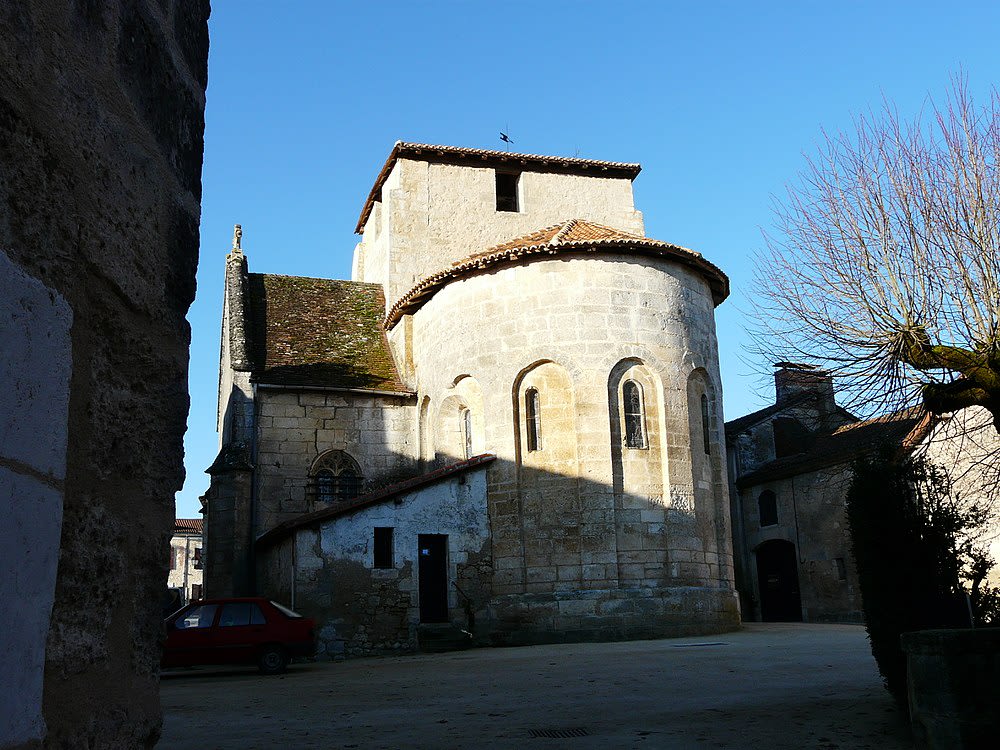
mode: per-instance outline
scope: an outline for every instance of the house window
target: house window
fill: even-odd
[[[775,493],[769,490],[765,490],[760,495],[758,499],[759,515],[759,522],[761,527],[777,525],[778,521],[778,517],[776,497]]]
[[[704,454],[711,454],[710,441],[710,433],[709,404],[707,395],[702,394],[701,399],[701,408]]]
[[[191,597],[192,601],[201,599],[203,595],[203,584],[192,584],[191,589]]]
[[[203,568],[202,548],[198,547],[194,548],[193,563],[193,568],[199,570]]]
[[[835,558],[835,564],[838,577],[838,580],[843,581],[847,581],[847,574],[845,560],[843,557]]]
[[[647,447],[646,436],[644,428],[644,419],[641,387],[635,381],[629,380],[623,384],[623,393],[625,428],[625,446],[628,448],[643,449]]]
[[[519,174],[496,172],[496,210],[507,212],[519,212],[519,207],[518,196]]]
[[[539,394],[536,388],[529,388],[525,394],[525,406],[527,437],[527,451],[538,451],[542,449],[541,436]]]
[[[170,551],[170,570],[175,570],[177,567],[177,549],[171,546]]]
[[[330,504],[334,502],[350,500],[358,496],[361,492],[363,476],[356,461],[344,451],[334,450],[323,454],[314,464],[312,471],[312,485],[315,498],[320,504]]]
[[[466,459],[471,458],[473,454],[472,441],[472,417],[470,409],[463,409],[462,414],[462,428],[464,448],[464,456]]]
[[[393,552],[393,533],[394,529],[391,527],[374,527],[374,544],[373,567],[377,569],[390,569],[394,567]]]

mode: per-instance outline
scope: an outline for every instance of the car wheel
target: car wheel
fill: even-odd
[[[258,663],[261,674],[278,674],[284,672],[288,662],[288,658],[283,648],[277,645],[265,647],[261,654]]]

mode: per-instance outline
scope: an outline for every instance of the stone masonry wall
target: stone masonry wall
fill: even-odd
[[[505,241],[574,218],[583,218],[642,236],[644,231],[642,214],[634,206],[630,179],[525,171],[520,174],[519,212],[496,211],[495,169],[430,163],[411,159],[399,159],[382,190],[383,200],[378,212],[373,211],[366,227],[361,247],[364,275],[360,280],[383,283],[389,307],[417,281],[449,267],[451,263]]]
[[[256,458],[257,504],[256,535],[302,513],[318,509],[309,490],[311,467],[319,456],[329,450],[343,450],[361,466],[365,490],[416,474],[416,406],[413,398],[355,394],[269,390],[261,388],[257,391],[258,413],[258,432]]]
[[[743,522],[747,537],[749,580],[754,591],[750,611],[744,612],[747,619],[760,619],[760,585],[754,552],[763,543],[777,538],[795,545],[803,619],[808,622],[860,622],[862,617],[860,591],[851,550],[846,516],[845,499],[851,478],[851,466],[843,464],[745,489],[742,493]],[[760,527],[758,497],[765,489],[774,492],[777,499],[778,521],[776,525]]]
[[[182,441],[188,409],[187,382],[189,328],[184,318],[195,292],[208,42],[208,0],[111,0],[99,3],[68,0],[25,0],[0,5],[0,275],[6,280],[23,279],[17,290],[3,290],[3,320],[22,321],[2,332],[0,435],[35,435],[46,440],[0,441],[0,493],[17,528],[3,536],[4,559],[37,563],[28,587],[3,598],[9,610],[30,612],[15,642],[4,639],[4,660],[15,653],[22,667],[1,676],[0,747],[125,748],[152,746],[162,722],[157,688],[161,593],[166,579],[176,491],[183,485]]]
[[[438,448],[442,414],[462,383],[473,380],[482,396],[482,407],[466,397],[463,405],[473,411],[474,428],[485,432],[471,441],[499,458],[490,471],[490,521],[493,538],[494,592],[505,602],[494,615],[511,623],[503,628],[527,633],[535,625],[517,622],[516,604],[556,607],[560,616],[600,616],[572,599],[582,590],[617,601],[625,588],[670,597],[673,589],[704,589],[704,622],[689,612],[691,630],[736,625],[721,411],[714,403],[710,423],[711,455],[699,471],[696,491],[692,450],[702,451],[700,401],[693,414],[689,401],[688,378],[698,371],[715,400],[720,392],[712,298],[704,279],[668,261],[590,255],[569,260],[538,261],[456,281],[441,290],[413,315],[413,358],[419,399],[426,397],[433,434],[420,437]],[[612,410],[610,379],[622,366],[643,365],[648,438],[657,448],[623,462],[614,460]],[[542,396],[542,451],[528,451],[525,421],[525,393],[534,386]],[[664,605],[663,613],[675,612],[675,625],[682,628],[687,614]],[[638,623],[644,616],[638,607],[624,621]],[[608,620],[602,626],[611,634],[622,630]],[[587,622],[577,617],[571,626],[587,631]],[[545,614],[536,627],[551,627],[552,618]],[[636,465],[645,459],[650,464],[646,472]],[[693,441],[692,423],[700,430]]]

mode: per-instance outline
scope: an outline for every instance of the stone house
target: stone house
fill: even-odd
[[[203,519],[175,519],[173,534],[170,541],[170,555],[167,587],[179,592],[182,603],[203,598]]]
[[[729,630],[740,621],[734,589],[714,308],[729,295],[727,276],[694,251],[647,237],[631,193],[640,165],[401,143],[395,145],[362,207],[351,282],[250,273],[239,227],[228,257],[222,330],[218,426],[221,449],[205,496],[208,595],[259,592],[280,598],[322,622],[322,647],[333,655],[417,648],[442,631],[465,631],[481,642],[510,643],[640,637]]]
[[[950,472],[957,490],[967,497],[986,497],[997,484],[989,469],[1000,453],[1000,440],[989,421],[973,410],[935,419],[919,407],[863,421],[835,404],[833,379],[826,373],[791,363],[779,363],[775,372],[775,404],[726,423],[736,577],[744,619],[754,621],[862,622],[862,608],[846,519],[845,498],[852,477],[851,464],[858,457],[886,443],[908,453],[921,453]]]

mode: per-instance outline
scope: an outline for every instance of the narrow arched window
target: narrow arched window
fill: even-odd
[[[646,436],[644,426],[643,404],[641,387],[635,381],[629,380],[623,384],[623,406],[625,425],[625,444],[627,448],[643,449],[647,447]]]
[[[472,441],[472,417],[471,412],[468,408],[462,410],[462,428],[464,448],[464,456],[466,459],[471,458],[473,454]]]
[[[707,395],[702,394],[701,399],[701,414],[702,420],[703,442],[704,454],[710,454],[711,450],[709,408],[709,403]]]
[[[358,463],[344,451],[333,450],[325,453],[317,459],[312,468],[311,482],[317,502],[325,504],[353,499],[362,493],[363,477]]]
[[[758,497],[759,521],[761,527],[777,525],[778,521],[778,515],[776,497],[775,493],[770,490],[765,490]]]
[[[529,388],[525,394],[525,406],[527,437],[527,451],[538,451],[542,449],[541,436],[541,422],[540,417],[539,394],[536,388]]]

